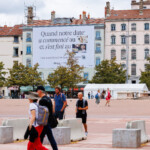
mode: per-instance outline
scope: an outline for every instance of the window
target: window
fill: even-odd
[[[126,37],[127,36],[123,35],[121,37],[121,44],[126,44]]]
[[[26,66],[28,67],[32,67],[31,63],[31,59],[29,57],[26,61]]]
[[[100,43],[96,43],[96,53],[100,53],[101,51],[101,47]]]
[[[149,56],[149,49],[145,49],[145,58],[146,60]]]
[[[116,44],[116,36],[112,35],[114,36],[111,36],[111,42],[112,46],[114,44]]]
[[[124,70],[126,69],[126,64],[123,64],[121,65]]]
[[[20,56],[19,55],[19,51],[18,47],[15,47],[13,52],[13,56],[16,57]]]
[[[98,56],[96,59],[96,65],[97,67],[100,63],[100,58]]]
[[[100,31],[96,31],[96,40],[101,40],[101,38]]]
[[[144,26],[145,26],[145,30],[149,30],[149,23],[145,23]]]
[[[20,55],[23,55],[23,51],[22,52],[21,50]]]
[[[144,38],[145,44],[149,44],[149,35],[145,35]]]
[[[136,35],[132,35],[132,44],[136,44]]]
[[[19,41],[19,37],[18,36],[14,36],[14,43],[18,43]]]
[[[131,67],[131,75],[136,75],[136,64],[132,64]]]
[[[132,49],[131,54],[131,58],[132,60],[136,60],[136,49]]]
[[[124,49],[122,50],[121,51],[121,60],[125,60],[126,58],[126,50]]]
[[[26,36],[26,42],[31,42],[32,41],[31,38],[31,33],[27,33]]]
[[[116,57],[116,50],[111,50],[111,59],[112,59]]]
[[[26,50],[26,54],[29,55],[31,54],[31,46],[27,46]]]
[[[83,82],[86,84],[88,83],[88,78],[89,74],[88,73],[84,73],[84,79],[85,79],[87,80]]]
[[[132,31],[136,31],[136,24],[134,23],[132,24],[131,25],[131,29]]]
[[[111,24],[111,31],[115,31],[116,29],[116,25],[115,24]]]
[[[124,31],[126,30],[126,24],[121,24],[121,30]]]

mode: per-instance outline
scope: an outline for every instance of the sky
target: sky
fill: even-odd
[[[47,20],[51,18],[51,11],[55,10],[56,14],[56,17],[70,17],[79,18],[79,15],[84,11],[88,12],[92,18],[103,18],[104,16],[104,8],[106,5],[106,1],[109,1],[107,0],[0,0],[1,1],[0,6],[0,26],[6,25],[8,26],[12,26],[16,24],[19,24],[26,23],[26,19],[25,17],[26,11],[26,7],[29,6],[36,6],[36,9],[33,11],[37,14],[36,15],[35,19],[39,19],[42,20],[47,19]],[[118,9],[130,9],[131,7],[131,0],[109,0],[111,5],[111,8]]]

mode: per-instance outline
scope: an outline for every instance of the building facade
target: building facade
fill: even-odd
[[[138,3],[138,9],[133,8],[132,10],[111,10],[110,8],[110,4],[108,1],[105,10],[105,23],[106,27],[105,32],[105,59],[111,59],[115,57],[116,57],[116,61],[117,63],[121,63],[124,68],[126,69],[128,68],[130,78],[129,79],[128,83],[133,83],[133,84],[141,82],[139,80],[141,75],[141,71],[145,71],[145,65],[147,64],[147,60],[146,60],[150,53],[150,22],[150,9],[143,9],[144,3],[142,0]],[[132,0],[132,4],[134,3]]]
[[[16,25],[13,27],[8,27],[5,25],[4,27],[0,27],[0,62],[3,62],[5,70],[3,71],[7,72],[6,77],[7,78],[9,76],[8,69],[13,67],[14,62],[22,63],[22,58],[23,54],[22,47],[22,31],[21,27],[24,25]],[[8,92],[7,88],[2,88],[1,91],[3,96],[8,96]],[[11,89],[13,90],[13,86]]]
[[[23,27],[23,64],[27,66],[33,66],[33,28],[36,27],[51,27],[62,26],[68,28],[66,27],[75,26],[94,26],[94,32],[95,37],[94,38],[95,40],[93,41],[95,46],[91,51],[94,51],[94,60],[95,65],[99,65],[104,58],[104,19],[94,19],[90,18],[90,15],[87,16],[85,11],[82,15],[80,15],[79,19],[69,18],[55,18],[55,11],[51,12],[51,20],[32,20],[32,22],[28,23],[28,25]],[[94,75],[95,71],[95,69],[93,68],[85,68],[84,70],[83,77],[87,79],[87,80],[91,80]],[[42,69],[44,68],[39,68],[39,71],[42,72],[42,79],[47,80],[48,75],[54,71],[54,69],[50,68]],[[84,87],[86,83],[83,83],[78,86],[80,87]]]

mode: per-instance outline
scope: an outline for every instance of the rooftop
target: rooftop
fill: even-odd
[[[12,27],[7,27],[6,25],[2,27],[0,27],[0,36],[17,36],[22,35],[22,29],[20,28],[24,25],[16,25]]]
[[[128,19],[150,19],[150,9],[144,9],[143,12],[143,14],[141,14],[140,15],[139,10],[111,10],[111,15],[107,17],[106,16],[106,20],[113,20]]]
[[[54,23],[50,20],[33,20],[33,23],[26,26],[57,26],[61,25],[59,26],[68,25],[83,25],[84,23],[84,25],[88,24],[86,25],[95,24],[104,24],[104,19],[100,18],[96,19],[90,18],[92,19],[88,19],[84,21],[83,19],[74,19],[73,17],[72,21],[69,22],[71,23]],[[55,19],[59,19],[61,18],[57,18]]]

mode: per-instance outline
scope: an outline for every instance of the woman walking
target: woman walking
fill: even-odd
[[[38,118],[38,105],[37,107],[38,103],[37,105],[38,98],[39,98],[37,93],[31,92],[33,93],[30,93],[27,97],[29,100],[30,105],[29,106],[29,115],[30,121],[29,126],[26,132],[26,134],[28,133],[30,137],[30,139],[28,143],[27,150],[49,150],[43,146],[42,146],[40,138],[41,132],[42,134],[43,126],[39,126],[36,121],[36,118]]]
[[[110,100],[111,96],[109,88],[107,90],[106,102],[105,106],[111,107],[110,106]]]

